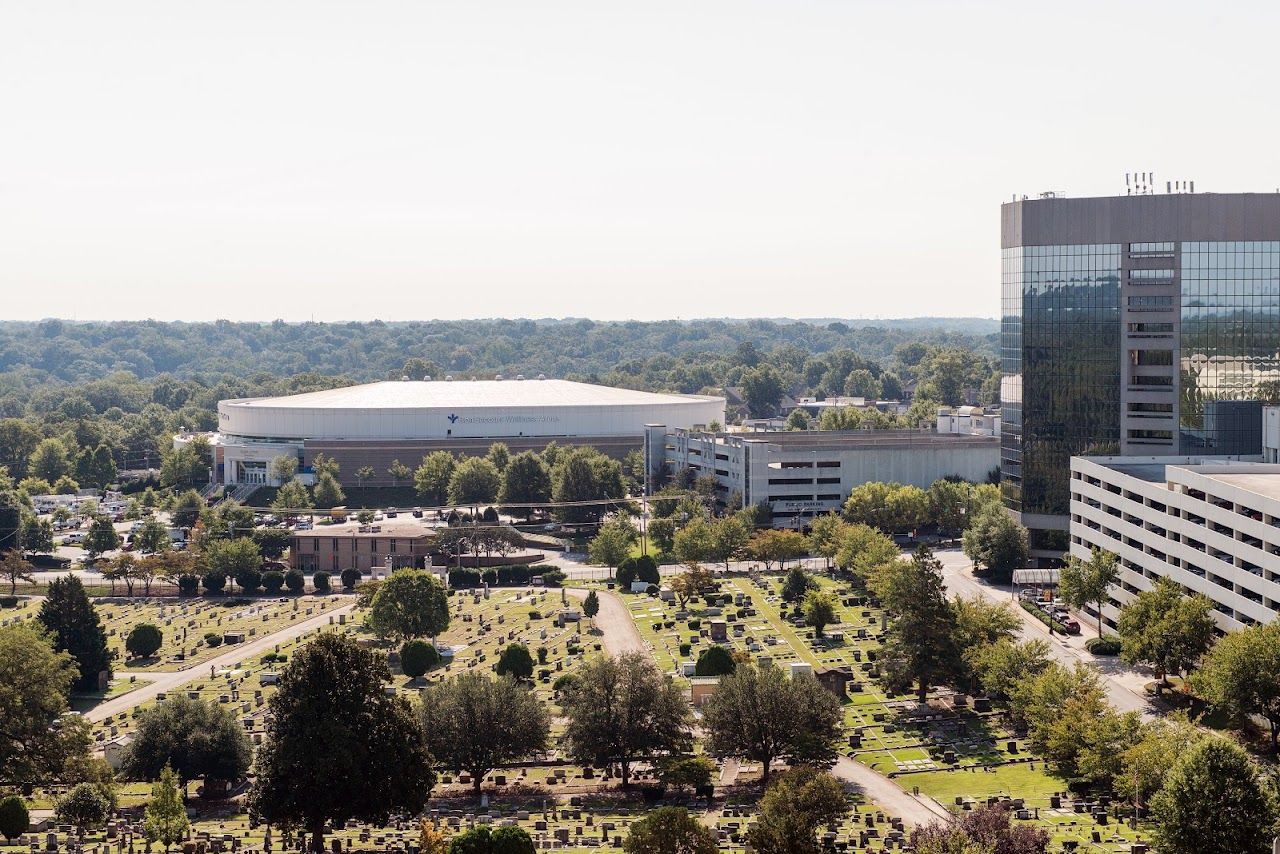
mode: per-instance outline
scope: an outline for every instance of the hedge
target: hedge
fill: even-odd
[[[1106,656],[1114,656],[1119,654],[1121,650],[1121,638],[1112,635],[1101,637],[1096,637],[1088,639],[1085,643],[1086,648],[1091,654]]]
[[[1023,600],[1019,602],[1026,611],[1057,633],[1065,635],[1069,633],[1063,623],[1056,619],[1050,617],[1045,612],[1038,608],[1032,603]]]
[[[487,569],[482,572],[473,568],[459,568],[451,569],[448,576],[450,588],[478,588],[484,583],[492,587],[526,586],[532,576],[542,576],[544,585],[548,587],[561,587],[566,577],[563,571],[554,567],[540,567],[536,565],[507,565]]]

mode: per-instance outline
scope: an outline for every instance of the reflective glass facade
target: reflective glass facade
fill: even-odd
[[[1117,453],[1120,441],[1122,248],[1120,243],[1013,247],[1002,250],[1002,489],[1009,507],[1024,513],[1064,516],[1069,512],[1069,462],[1071,455]]]
[[[1261,400],[1275,400],[1280,368],[1280,241],[1236,241],[1232,242],[1185,242],[1181,243],[1179,428],[1182,453],[1237,454],[1261,454]]]

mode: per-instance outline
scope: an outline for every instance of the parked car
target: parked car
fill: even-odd
[[[85,533],[77,531],[70,534],[63,538],[62,545],[66,545],[68,546],[81,544],[85,537]]]
[[[1080,634],[1081,630],[1080,624],[1074,618],[1066,617],[1059,620],[1069,634],[1076,635]]]

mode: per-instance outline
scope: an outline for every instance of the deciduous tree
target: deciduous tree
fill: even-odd
[[[177,778],[172,769],[166,766],[162,769],[159,779],[152,785],[151,798],[144,810],[144,833],[149,842],[159,842],[167,853],[170,847],[183,839],[189,827],[188,817],[178,787]]]
[[[398,487],[400,482],[407,479],[413,474],[413,470],[396,458],[388,467],[387,474],[392,480],[393,487]]]
[[[691,745],[691,711],[680,690],[654,666],[651,659],[640,653],[629,653],[619,657],[600,657],[583,665],[576,682],[561,701],[569,721],[565,734],[569,754],[578,762],[599,764],[616,763],[620,764],[624,788],[629,784],[631,764],[636,756],[681,752]]]
[[[740,666],[731,674],[721,678],[716,690],[703,706],[703,723],[709,751],[717,755],[743,758],[762,763],[763,778],[767,782],[774,762],[782,758],[793,763],[829,766],[835,761],[837,741],[841,732],[841,710],[839,702],[811,676],[800,675],[786,680],[781,668]]]
[[[1275,678],[1280,671],[1280,625],[1275,622],[1231,632],[1219,639],[1202,662],[1200,669],[1192,678],[1198,693],[1212,705],[1226,712],[1243,724],[1251,714],[1261,716],[1269,722],[1273,751],[1280,743],[1280,679]]]
[[[157,553],[167,551],[172,547],[172,539],[166,526],[157,520],[150,519],[145,521],[134,536],[133,541],[136,550],[142,553]]]
[[[816,637],[820,639],[824,637],[824,631],[826,626],[837,621],[833,598],[831,596],[818,590],[810,590],[806,595],[804,601],[804,613],[806,624],[813,628]]]
[[[455,457],[447,451],[440,450],[427,454],[413,474],[415,494],[426,504],[432,506],[443,506],[449,502],[449,485],[457,464]]]
[[[448,493],[449,503],[455,505],[464,505],[490,503],[496,500],[501,484],[501,476],[498,470],[489,459],[478,457],[468,457],[459,462],[450,477],[448,484]]]
[[[423,570],[401,569],[382,582],[372,599],[366,625],[380,636],[403,640],[418,637],[435,637],[448,627],[449,621],[447,594],[435,576]]]
[[[252,759],[252,746],[238,719],[230,711],[211,702],[175,695],[140,713],[134,739],[127,750],[122,768],[126,775],[136,780],[156,780],[167,766],[185,780],[204,778],[207,782],[234,783],[244,777]]]
[[[0,551],[0,576],[10,583],[10,596],[16,595],[18,581],[29,583],[34,583],[34,568],[31,563],[24,559],[20,549],[14,549]]]
[[[479,673],[465,673],[427,688],[422,698],[422,720],[430,753],[440,767],[470,773],[474,794],[479,798],[483,779],[489,772],[506,764],[530,758],[546,749],[549,732],[549,715],[537,695],[507,675],[495,679]]]
[[[110,519],[104,516],[97,516],[93,521],[82,545],[90,562],[104,553],[120,548],[121,540]]]
[[[648,813],[630,826],[627,839],[622,843],[625,854],[717,854],[719,847],[715,834],[681,807],[662,807]]]
[[[12,781],[28,780],[37,782],[48,779],[61,770],[68,757],[87,752],[90,742],[86,727],[70,719],[63,725],[51,727],[50,722],[59,719],[68,709],[68,694],[78,675],[75,659],[68,652],[56,652],[49,637],[30,621],[0,628],[0,686],[5,686],[0,692],[0,778]]]
[[[1162,789],[1151,799],[1151,813],[1155,824],[1154,843],[1161,854],[1264,854],[1271,850],[1278,815],[1275,796],[1268,785],[1263,782],[1248,755],[1234,743],[1222,738],[1207,738],[1182,754],[1168,772]]]
[[[345,494],[335,476],[326,471],[317,476],[313,491],[316,505],[323,508],[329,508],[342,505],[345,500]]]
[[[982,805],[961,814],[952,822],[936,822],[911,832],[911,843],[919,854],[1045,854],[1050,841],[1049,834],[1042,828],[1024,824],[1013,825],[1010,810],[1001,805]]]
[[[617,515],[612,517],[602,525],[588,547],[588,556],[593,563],[613,568],[617,567],[629,556],[631,547],[638,540],[638,532],[627,516]]]
[[[1098,636],[1102,637],[1102,609],[1109,596],[1109,589],[1119,581],[1119,567],[1117,555],[1095,548],[1088,562],[1071,555],[1060,573],[1060,595],[1071,607],[1082,608],[1091,603],[1096,607]]]
[[[1025,567],[1029,558],[1029,542],[1026,530],[1001,506],[991,506],[976,512],[963,536],[963,551],[975,564],[987,567],[997,580],[1004,581],[1011,579],[1013,570]]]
[[[82,843],[87,830],[104,825],[111,816],[111,806],[108,799],[97,785],[90,783],[79,783],[55,802],[55,814],[59,820],[75,827],[78,838]]]
[[[249,799],[250,816],[276,824],[301,826],[309,832],[312,851],[322,854],[326,822],[339,825],[350,819],[382,824],[394,813],[415,814],[422,810],[435,779],[423,731],[406,698],[386,695],[385,687],[392,677],[382,656],[360,647],[354,639],[335,633],[324,633],[295,653],[269,703],[270,715],[266,742],[259,750],[255,764],[258,775]]]
[[[838,567],[849,572],[863,584],[867,584],[882,567],[895,563],[900,559],[900,551],[892,539],[874,528],[864,524],[845,524],[838,530],[835,562]]]
[[[1167,579],[1160,579],[1152,589],[1142,592],[1121,609],[1116,627],[1122,641],[1121,658],[1129,664],[1144,663],[1156,670],[1159,685],[1163,687],[1167,673],[1181,674],[1191,669],[1209,649],[1213,642],[1215,625],[1210,601],[1202,595],[1185,596],[1177,585]]]
[[[748,832],[748,839],[753,849],[761,854],[817,854],[821,849],[816,839],[816,832],[821,827],[838,822],[850,809],[844,791],[837,779],[826,773],[802,765],[777,775],[761,799],[757,824]]]
[[[544,504],[551,500],[552,481],[550,471],[539,455],[529,451],[524,451],[513,456],[502,471],[502,481],[497,500],[507,509],[515,511],[523,510],[526,520],[532,516],[532,508],[527,505]]]
[[[787,561],[797,559],[807,554],[809,547],[809,539],[799,532],[770,529],[754,533],[745,548],[744,555],[747,559],[762,562],[768,571],[776,561],[781,569]]]

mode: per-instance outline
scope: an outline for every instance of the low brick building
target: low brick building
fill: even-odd
[[[289,555],[289,566],[307,573],[322,571],[336,573],[348,568],[356,568],[368,574],[374,567],[385,568],[390,557],[392,568],[415,567],[420,568],[430,565],[430,549],[435,536],[420,523],[391,521],[367,526],[320,526],[313,530],[294,532]]]

